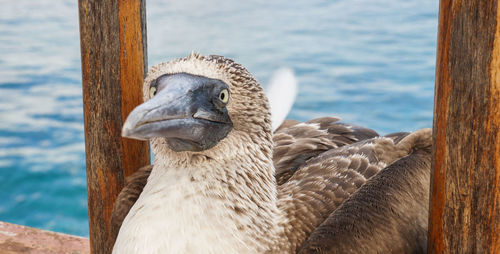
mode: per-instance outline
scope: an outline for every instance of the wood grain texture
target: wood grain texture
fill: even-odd
[[[138,105],[142,102],[142,85],[147,69],[146,39],[145,4],[145,0],[120,0],[118,13],[120,28],[120,54],[121,59],[120,64],[121,69],[120,73],[122,94],[122,119],[125,120],[129,113]],[[141,141],[130,139],[123,139],[122,142],[123,149],[124,171],[126,177],[132,174],[141,167],[149,164],[150,160],[148,152],[148,143]]]
[[[142,95],[141,88],[146,66],[145,28],[144,0],[116,0],[108,1],[86,0],[79,0],[79,7],[84,113],[87,179],[87,189],[89,213],[89,231],[92,253],[110,253],[112,247],[108,241],[110,230],[110,220],[114,202],[124,183],[124,168],[129,175],[135,169],[150,163],[147,143],[125,141],[121,137],[121,128],[126,116],[132,108],[140,103]]]
[[[431,181],[430,215],[429,220],[429,244],[428,249],[430,253],[500,253],[500,97],[500,29],[499,1],[468,1],[442,0],[440,6],[437,57],[435,101],[433,132],[434,136],[433,170]]]

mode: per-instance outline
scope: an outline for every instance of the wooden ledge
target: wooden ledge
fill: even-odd
[[[81,237],[59,233],[33,228],[4,222],[0,222],[0,252],[5,254],[30,253],[66,253],[77,254],[90,253],[89,241],[88,238]]]

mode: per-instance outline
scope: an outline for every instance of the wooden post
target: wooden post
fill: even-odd
[[[124,183],[124,176],[129,175],[142,166],[149,164],[150,159],[147,142],[139,142],[121,138],[121,131],[122,125],[130,111],[142,101],[142,85],[147,65],[146,42],[145,0],[79,0],[79,8],[84,110],[87,180],[87,188],[89,219],[89,230],[92,253],[110,253],[112,248],[108,242],[111,214],[114,201]]]
[[[434,135],[433,169],[431,183],[431,193],[429,227],[429,253],[500,253],[500,0],[441,0],[440,4],[438,37],[434,117],[433,131]]]

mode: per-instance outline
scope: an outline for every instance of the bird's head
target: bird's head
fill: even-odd
[[[219,56],[201,56],[197,54],[191,54],[190,56],[157,65],[151,68],[143,85],[143,93],[144,103],[138,106],[130,113],[122,129],[122,136],[142,140],[151,140],[155,154],[164,151],[191,154],[203,154],[209,156],[220,153],[220,149],[225,148],[224,152],[228,153],[227,149],[244,148],[245,142],[264,143],[260,150],[271,150],[271,126],[270,113],[267,99],[261,86],[245,68],[229,59]],[[235,142],[240,145],[234,147]]]

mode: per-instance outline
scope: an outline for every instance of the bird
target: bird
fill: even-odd
[[[382,136],[369,128],[341,122],[337,117],[322,117],[303,122],[287,119],[273,132],[269,103],[263,89],[245,67],[226,57],[192,53],[186,57],[152,66],[142,86],[144,103],[133,109],[123,125],[122,137],[149,141],[154,155],[153,164],[140,169],[126,180],[126,184],[115,201],[111,222],[110,242],[114,244],[113,253],[426,253],[432,129],[426,128],[409,133],[401,132]]]

